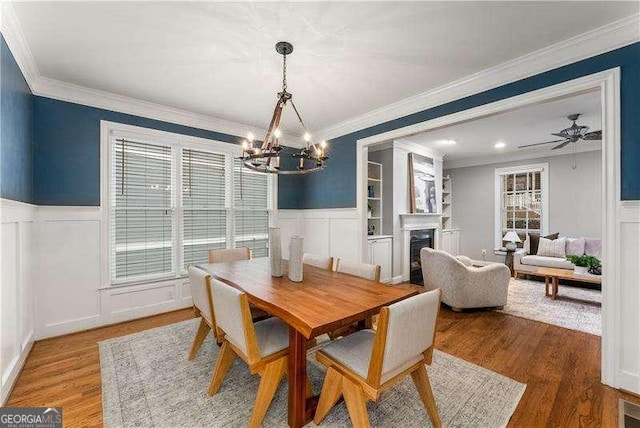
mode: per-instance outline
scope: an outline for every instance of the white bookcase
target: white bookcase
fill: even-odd
[[[443,176],[442,183],[443,183],[442,200],[442,230],[452,229],[452,190],[451,179],[449,175]]]
[[[369,161],[368,165],[367,186],[366,190],[367,194],[368,212],[367,221],[367,234],[370,236],[382,235],[383,215],[383,185],[382,164]]]

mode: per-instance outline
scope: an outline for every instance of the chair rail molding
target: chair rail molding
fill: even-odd
[[[358,235],[362,241],[360,248],[362,253],[366,242],[366,232],[362,226],[366,217],[366,196],[362,185],[366,172],[366,162],[368,146],[464,121],[483,117],[523,106],[585,91],[600,90],[603,125],[602,187],[603,191],[603,283],[607,284],[603,291],[602,375],[602,383],[640,393],[640,327],[637,314],[638,296],[636,283],[640,269],[637,263],[640,253],[637,247],[637,237],[639,233],[622,235],[626,237],[635,236],[633,243],[627,238],[621,243],[621,211],[623,205],[620,195],[620,67],[611,69],[448,115],[357,140],[356,149],[357,204],[358,222]],[[633,301],[636,309],[627,307],[629,301]],[[637,256],[634,262],[629,258],[629,254]],[[626,218],[637,218],[629,213]]]

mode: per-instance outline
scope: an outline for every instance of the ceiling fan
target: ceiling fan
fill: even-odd
[[[519,149],[554,143],[561,143],[551,149],[554,150],[562,148],[571,143],[575,143],[581,140],[602,140],[602,130],[588,132],[589,128],[588,126],[583,126],[576,124],[577,119],[579,118],[580,114],[573,114],[566,117],[567,119],[573,122],[571,126],[560,131],[560,132],[550,134],[561,138],[562,139],[540,143],[518,146]]]

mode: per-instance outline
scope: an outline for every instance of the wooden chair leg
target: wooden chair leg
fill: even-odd
[[[343,394],[350,418],[353,426],[359,428],[369,428],[370,426],[367,412],[365,395],[361,385],[355,383],[343,377],[342,384]]]
[[[208,391],[208,395],[212,396],[217,393],[236,356],[234,352],[227,342],[225,341],[222,346],[214,369]]]
[[[203,342],[208,334],[210,330],[209,326],[206,322],[204,318],[201,318],[191,349],[187,360],[191,361],[196,356]]]
[[[342,376],[334,368],[329,367],[327,371],[316,409],[314,420],[314,424],[320,424],[342,395]]]
[[[314,393],[311,384],[310,378],[309,377],[307,373],[306,378],[306,398],[309,398],[314,396]]]
[[[284,374],[288,359],[284,357],[267,364],[267,365],[261,374],[261,378],[251,418],[249,423],[249,427],[260,427],[279,384]]]
[[[437,407],[428,376],[426,366],[422,365],[419,368],[411,373],[412,378],[417,390],[431,420],[434,428],[440,428],[442,425],[439,416]]]

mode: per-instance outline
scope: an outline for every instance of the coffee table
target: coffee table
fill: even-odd
[[[559,280],[564,279],[590,283],[601,284],[601,276],[588,274],[576,274],[573,270],[541,267],[536,267],[529,271],[521,271],[520,273],[536,276],[541,276],[545,278],[545,296],[550,296],[554,301],[557,295]],[[551,284],[551,291],[549,291],[549,287]]]

